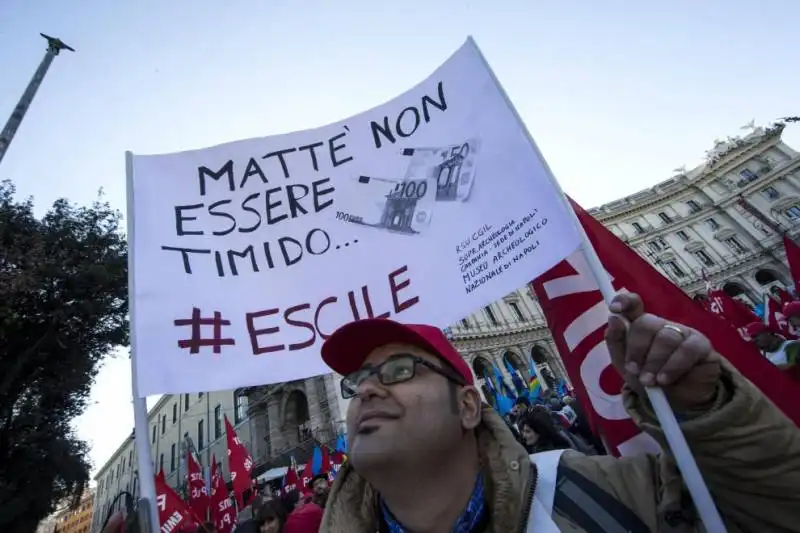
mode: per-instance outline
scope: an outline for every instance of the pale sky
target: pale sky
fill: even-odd
[[[0,121],[8,116],[43,55],[45,46],[39,31],[58,37],[79,51],[58,56],[0,169],[0,177],[13,179],[21,196],[33,195],[40,213],[59,196],[86,205],[102,186],[111,204],[125,211],[124,151],[163,153],[307,128],[339,120],[388,100],[424,79],[470,35],[474,36],[567,193],[589,208],[668,179],[676,167],[697,164],[716,138],[740,134],[739,127],[753,119],[762,125],[785,115],[800,115],[800,43],[797,39],[798,0],[675,0],[664,2],[573,0],[408,0],[403,2],[251,0],[100,1],[6,0],[0,4]],[[75,425],[81,437],[90,441],[95,469],[104,463],[133,428],[129,361],[125,355],[107,362],[93,388],[93,403]],[[800,126],[788,127],[783,139],[800,148]]]

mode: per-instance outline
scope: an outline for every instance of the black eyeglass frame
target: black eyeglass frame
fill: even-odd
[[[419,364],[444,377],[450,381],[460,386],[466,386],[467,384],[464,379],[459,373],[447,366],[440,367],[416,355],[405,353],[392,355],[380,364],[363,367],[343,377],[340,383],[340,393],[343,399],[350,399],[356,396],[357,392],[350,394],[345,392],[346,381],[352,382],[348,377],[361,373],[366,372],[359,383],[352,387],[352,391],[356,391],[360,383],[374,375],[378,376],[378,380],[385,386],[388,386],[409,381],[416,377],[416,366]],[[405,359],[413,361],[411,376],[406,379],[385,383],[382,377],[381,369],[387,364],[395,361],[399,359]]]

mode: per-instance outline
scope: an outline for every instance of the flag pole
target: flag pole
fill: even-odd
[[[135,437],[134,441],[138,460],[139,480],[141,498],[140,505],[149,511],[150,533],[159,533],[160,529],[152,454],[148,439],[148,433],[149,423],[147,413],[146,398],[138,396],[138,384],[136,362],[135,295],[134,256],[135,250],[134,227],[133,168],[133,154],[129,150],[126,154],[126,181],[127,211],[126,215],[128,247],[128,288],[132,383],[133,405],[135,428]]]
[[[767,291],[764,291],[763,296],[763,323],[769,326],[769,296]]]
[[[715,533],[727,531],[706,485],[691,451],[678,423],[674,413],[661,387],[646,387],[645,390],[683,478],[707,531]],[[471,36],[467,39],[484,65],[496,86],[539,159],[551,184],[555,187],[566,211],[571,214],[576,229],[581,239],[580,248],[587,260],[588,265],[606,303],[610,304],[617,294],[610,279],[575,212],[525,124],[479,48]]]

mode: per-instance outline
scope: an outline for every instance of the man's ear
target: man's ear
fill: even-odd
[[[471,430],[477,427],[481,421],[482,401],[480,394],[474,386],[468,385],[460,388],[459,395],[460,414],[463,428],[467,430]]]

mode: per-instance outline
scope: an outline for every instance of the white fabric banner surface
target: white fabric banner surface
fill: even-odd
[[[133,307],[137,395],[219,390],[305,378],[329,372],[319,356],[321,343],[338,326],[355,319],[379,315],[408,323],[429,323],[443,328],[532,280],[574,251],[581,240],[549,173],[471,38],[425,81],[384,105],[324,127],[172,154],[131,156],[128,194],[132,201]]]

